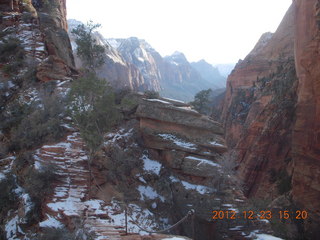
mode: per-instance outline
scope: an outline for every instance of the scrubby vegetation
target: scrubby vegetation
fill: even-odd
[[[194,98],[194,101],[190,103],[195,109],[196,110],[200,113],[210,115],[211,111],[210,108],[211,110],[210,102],[209,98],[212,91],[211,89],[206,89],[208,90],[203,90],[197,93]]]
[[[93,152],[98,149],[102,142],[103,138],[103,134],[113,126],[119,118],[119,114],[115,107],[115,96],[111,88],[104,79],[100,79],[93,73],[89,73],[73,82],[69,96],[71,115],[73,119],[79,128],[82,136],[90,150]]]
[[[84,65],[84,67],[88,69],[89,71],[93,72],[102,65],[105,61],[104,56],[105,48],[102,46],[97,44],[97,43],[92,34],[95,30],[101,26],[100,24],[95,24],[91,21],[90,21],[86,24],[88,25],[81,24],[76,27],[76,28],[72,30],[72,33],[76,36],[76,40],[75,41],[77,45],[77,54],[82,61]]]
[[[148,99],[156,99],[160,97],[160,96],[159,92],[151,90],[148,90],[144,92],[144,96]]]
[[[14,177],[10,174],[8,174],[4,180],[3,178],[0,182],[0,193],[1,191],[0,198],[0,219],[3,219],[6,217],[8,211],[11,209],[15,208],[15,207],[17,200],[17,196],[13,190],[16,188],[16,185]],[[0,224],[4,223],[2,221],[2,220],[0,220]]]
[[[24,180],[24,186],[26,190],[29,194],[33,204],[33,208],[31,212],[29,212],[28,218],[29,222],[38,222],[41,218],[41,206],[46,196],[47,196],[53,193],[52,183],[55,181],[57,177],[54,165],[48,165],[43,167],[39,171],[33,168],[29,168]]]
[[[57,97],[53,96],[49,97],[44,97],[42,106],[22,106],[20,114],[22,114],[17,116],[17,121],[22,120],[11,130],[12,138],[11,150],[15,150],[28,149],[38,146],[45,142],[52,141],[56,140],[61,138],[63,134],[63,129],[61,126],[61,116],[63,112],[63,105]]]
[[[19,39],[10,37],[12,38],[4,38],[2,39],[2,43],[0,45],[0,63],[5,65],[2,66],[2,71],[9,75],[11,75],[17,73],[18,69],[23,66],[23,61],[25,54],[24,50]]]

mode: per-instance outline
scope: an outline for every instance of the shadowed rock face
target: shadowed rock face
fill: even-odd
[[[293,202],[298,209],[306,209],[309,214],[309,218],[299,225],[304,229],[306,236],[312,239],[319,238],[320,181],[319,177],[320,169],[320,142],[319,138],[320,120],[320,58],[319,54],[320,38],[320,3],[316,0],[298,0],[293,2],[277,31],[273,34],[264,34],[252,52],[242,61],[238,63],[228,79],[222,118],[224,122],[227,145],[231,148],[239,163],[238,173],[245,181],[247,188],[247,195],[251,197],[274,198],[284,193],[275,185],[284,180],[288,187],[285,191],[291,193]],[[287,180],[282,179],[284,172],[288,175]],[[272,175],[278,175],[278,180],[273,179]]]
[[[252,196],[266,196],[266,193],[272,196],[277,194],[277,189],[275,189],[273,184],[269,182],[270,177],[268,172],[273,171],[277,172],[288,167],[286,161],[291,158],[291,144],[292,138],[291,133],[293,125],[295,105],[296,101],[296,92],[297,78],[295,72],[293,38],[294,34],[293,21],[294,13],[293,8],[290,8],[275,34],[268,33],[264,34],[250,54],[242,61],[238,63],[228,79],[227,88],[223,112],[223,116],[225,127],[227,144],[235,151],[239,164],[239,174],[244,180],[247,187],[247,195]]]
[[[296,10],[295,25],[295,53],[297,74],[299,79],[298,96],[298,100],[296,114],[296,120],[293,133],[293,159],[294,169],[292,181],[293,191],[293,198],[296,203],[306,209],[310,212],[311,218],[305,223],[305,227],[308,231],[311,238],[315,239],[320,237],[319,223],[320,215],[320,141],[320,55],[319,51],[320,47],[320,2],[316,0],[294,1],[294,5]]]

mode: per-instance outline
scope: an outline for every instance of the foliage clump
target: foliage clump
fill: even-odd
[[[36,222],[40,221],[41,217],[41,206],[46,196],[47,196],[53,193],[52,183],[57,179],[56,169],[54,165],[47,165],[38,170],[30,167],[25,177],[25,181],[24,186],[26,190],[29,194],[33,205],[33,209],[29,212],[28,219],[31,222]]]
[[[13,190],[16,188],[16,184],[13,176],[8,174],[5,178],[5,179],[0,180],[0,193],[1,191],[0,198],[0,218],[1,219],[5,219],[4,218],[9,210],[14,208],[15,205],[17,201],[17,196]],[[0,219],[0,222],[0,224],[2,223]]]
[[[90,150],[94,151],[98,149],[103,139],[103,134],[111,128],[115,124],[119,117],[118,112],[115,107],[115,97],[111,88],[104,79],[100,79],[93,73],[89,73],[73,82],[69,95],[71,115],[73,119],[79,128],[82,136]]]
[[[104,52],[105,54],[105,49],[102,45],[98,45],[96,40],[93,36],[93,32],[102,25],[98,24],[95,24],[91,21],[89,21],[86,25],[82,24],[78,25],[75,29],[72,30],[72,35],[73,33],[76,37],[75,41],[77,45],[77,54],[82,61],[85,68],[86,68],[90,71],[93,72],[102,65],[105,61]]]
[[[32,107],[23,112],[22,113],[22,119],[18,126],[12,130],[12,141],[11,150],[29,149],[40,145],[44,142],[56,140],[60,139],[63,135],[63,129],[61,126],[61,115],[63,111],[62,104],[60,101],[53,96],[49,97],[44,97],[42,107]]]
[[[200,113],[203,114],[210,115],[212,110],[210,99],[210,96],[212,92],[211,88],[206,90],[203,90],[197,93],[194,98],[194,101],[190,102],[190,103],[194,108],[196,110]]]
[[[21,44],[21,42],[18,38],[14,38],[13,37],[9,38],[4,38],[2,39],[2,43],[0,43],[0,63],[3,64],[2,70],[7,74],[9,75],[17,73],[18,69],[23,66],[23,61],[25,53],[25,52]]]
[[[159,92],[152,90],[148,90],[144,92],[144,96],[148,99],[158,99],[160,96]]]

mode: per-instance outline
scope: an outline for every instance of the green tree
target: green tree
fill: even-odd
[[[76,28],[72,30],[72,32],[76,37],[75,41],[78,47],[77,48],[77,54],[82,61],[85,68],[86,68],[91,71],[94,71],[99,67],[105,62],[104,54],[106,49],[102,46],[97,44],[97,42],[95,38],[94,40],[93,34],[94,30],[95,30],[101,26],[100,24],[95,24],[91,21],[90,21],[86,24],[88,25],[81,24],[76,27]]]
[[[103,138],[103,133],[109,130],[115,124],[119,117],[118,111],[115,107],[115,97],[111,88],[104,79],[99,78],[93,73],[87,73],[86,75],[73,82],[69,95],[71,115],[79,128],[82,136],[86,143],[90,151],[91,155],[98,149],[102,142]]]
[[[211,88],[206,90],[203,90],[199,92],[195,95],[194,100],[195,101],[189,103],[200,113],[208,115],[211,113],[210,99],[210,95],[212,92]]]

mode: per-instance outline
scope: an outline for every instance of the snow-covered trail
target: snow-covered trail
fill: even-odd
[[[88,157],[84,149],[84,144],[77,131],[68,135],[65,141],[51,145],[45,145],[36,151],[35,156],[35,167],[38,168],[45,165],[56,166],[55,170],[59,175],[58,179],[54,184],[54,192],[52,196],[48,196],[44,208],[46,219],[40,223],[40,227],[54,227],[58,228],[63,226],[63,223],[71,226],[75,224],[73,219],[78,218],[83,225],[77,227],[84,227],[86,230],[94,232],[97,236],[96,240],[111,240],[120,239],[123,232],[123,226],[115,226],[110,217],[118,209],[115,209],[101,200],[93,199],[89,199],[89,184],[90,174],[88,168]]]

